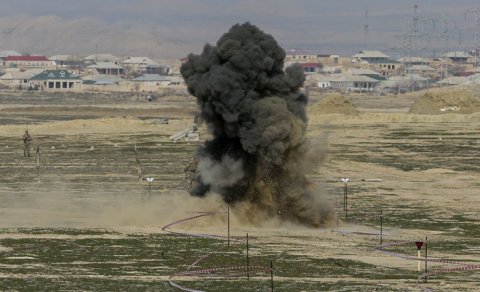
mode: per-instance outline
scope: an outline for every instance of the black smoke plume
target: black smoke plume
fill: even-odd
[[[308,97],[299,91],[305,79],[301,66],[292,66],[284,69],[285,52],[277,43],[274,38],[249,23],[235,25],[219,39],[216,46],[206,44],[201,55],[189,55],[187,61],[181,66],[181,72],[187,84],[189,92],[197,98],[201,118],[207,125],[214,137],[199,148],[197,155],[198,165],[196,172],[196,180],[190,194],[197,196],[205,196],[207,192],[215,192],[221,195],[227,203],[234,205],[240,202],[248,202],[254,212],[261,211],[312,226],[319,226],[326,222],[331,214],[330,209],[320,201],[313,188],[306,178],[306,172],[315,166],[315,156],[305,136],[307,123],[306,108]]]

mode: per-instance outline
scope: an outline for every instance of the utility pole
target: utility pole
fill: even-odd
[[[366,46],[370,45],[369,44],[369,31],[368,14],[368,8],[365,12],[364,19],[364,41]]]
[[[467,21],[467,17],[469,13],[475,14],[474,15],[475,19],[474,34],[474,46],[475,44],[474,54],[475,58],[474,59],[474,67],[476,68],[478,65],[478,59],[480,51],[480,0],[479,0],[474,8],[469,9],[465,11],[465,22]]]
[[[442,36],[444,43],[444,55],[442,59],[443,66],[444,68],[443,75],[443,79],[448,77],[448,66],[447,62],[448,42],[449,37],[448,32],[448,19],[446,15],[445,14],[443,21],[443,32]]]

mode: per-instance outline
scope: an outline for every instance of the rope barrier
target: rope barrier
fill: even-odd
[[[195,276],[202,277],[206,276],[211,277],[237,277],[248,274],[250,275],[260,272],[270,272],[272,268],[261,266],[231,266],[208,268],[204,269],[192,270],[195,266],[209,257],[217,253],[218,252],[210,252],[199,257],[191,264],[190,264],[186,270],[172,274],[169,278],[169,283],[170,285],[183,291],[192,292],[203,292],[203,290],[197,290],[182,286],[173,281],[174,277],[191,276]],[[189,233],[169,230],[169,228],[182,223],[197,220],[209,216],[214,216],[222,214],[227,214],[227,212],[196,212],[198,215],[178,220],[164,226],[161,230],[175,235],[199,238],[207,238],[233,241],[239,244],[246,241],[246,237],[236,236],[227,236],[199,233]],[[222,275],[218,275],[221,273],[225,273]]]
[[[461,266],[459,267],[437,269],[420,275],[417,280],[417,286],[420,281],[426,277],[437,275],[444,273],[457,272],[467,271],[480,270],[480,264],[471,264],[459,261],[437,258],[424,258],[420,259],[416,256],[412,256],[390,251],[384,249],[388,248],[392,248],[404,245],[415,244],[415,241],[408,241],[402,240],[400,241],[395,241],[388,243],[388,242],[376,247],[375,250],[384,254],[394,257],[409,260],[428,262],[441,263],[450,265]],[[381,236],[377,233],[359,232],[341,231],[340,229],[339,233],[344,234],[349,234],[373,236]]]
[[[169,278],[169,284],[183,291],[192,292],[204,292],[200,290],[193,289],[179,285],[172,280],[176,277],[194,276],[201,277],[237,277],[245,275],[249,272],[249,275],[261,272],[270,272],[272,268],[263,266],[249,266],[247,271],[247,266],[230,266],[209,268],[192,270],[195,266],[218,252],[209,252],[196,259],[186,270],[172,274]],[[422,274],[418,277],[417,286],[420,280],[424,278],[445,273],[467,271],[480,270],[480,264],[471,264],[459,261],[437,258],[420,259],[416,256],[407,255],[385,249],[392,248],[410,244],[415,244],[415,241],[399,240],[401,241],[384,242],[382,245],[375,247],[375,251],[381,252],[386,255],[407,260],[423,261],[453,265],[460,267],[438,269]],[[200,233],[189,233],[170,230],[171,227],[183,223],[200,219],[206,217],[227,214],[227,212],[196,212],[198,215],[178,220],[168,224],[162,227],[162,231],[181,236],[200,238],[208,238],[222,240],[228,240],[233,241],[239,244],[246,241],[246,237],[236,236],[228,236]],[[338,230],[337,232],[343,234],[348,234],[368,236],[382,236],[378,233],[368,232],[344,231]]]

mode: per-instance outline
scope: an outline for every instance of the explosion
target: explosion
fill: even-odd
[[[201,120],[206,123],[213,138],[207,141],[199,148],[197,153],[198,165],[191,194],[202,197],[211,192],[219,193],[228,204],[247,204],[253,212],[265,212],[271,216],[279,216],[284,219],[312,226],[319,226],[325,223],[333,213],[330,207],[321,199],[305,175],[317,165],[319,155],[306,138],[307,117],[305,110],[308,99],[300,90],[305,79],[302,68],[296,65],[284,69],[285,52],[277,43],[274,38],[250,23],[235,25],[219,39],[216,46],[206,44],[201,55],[190,54],[187,61],[181,66],[181,72],[191,94],[197,98]]]

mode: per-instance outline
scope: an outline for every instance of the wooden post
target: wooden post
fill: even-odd
[[[230,246],[230,208],[231,207],[227,206],[227,244],[229,248]]]
[[[273,261],[270,262],[271,272],[271,290],[272,292],[274,291],[273,278]]]
[[[246,247],[247,263],[247,280],[249,280],[249,241],[248,232],[246,235]]]

